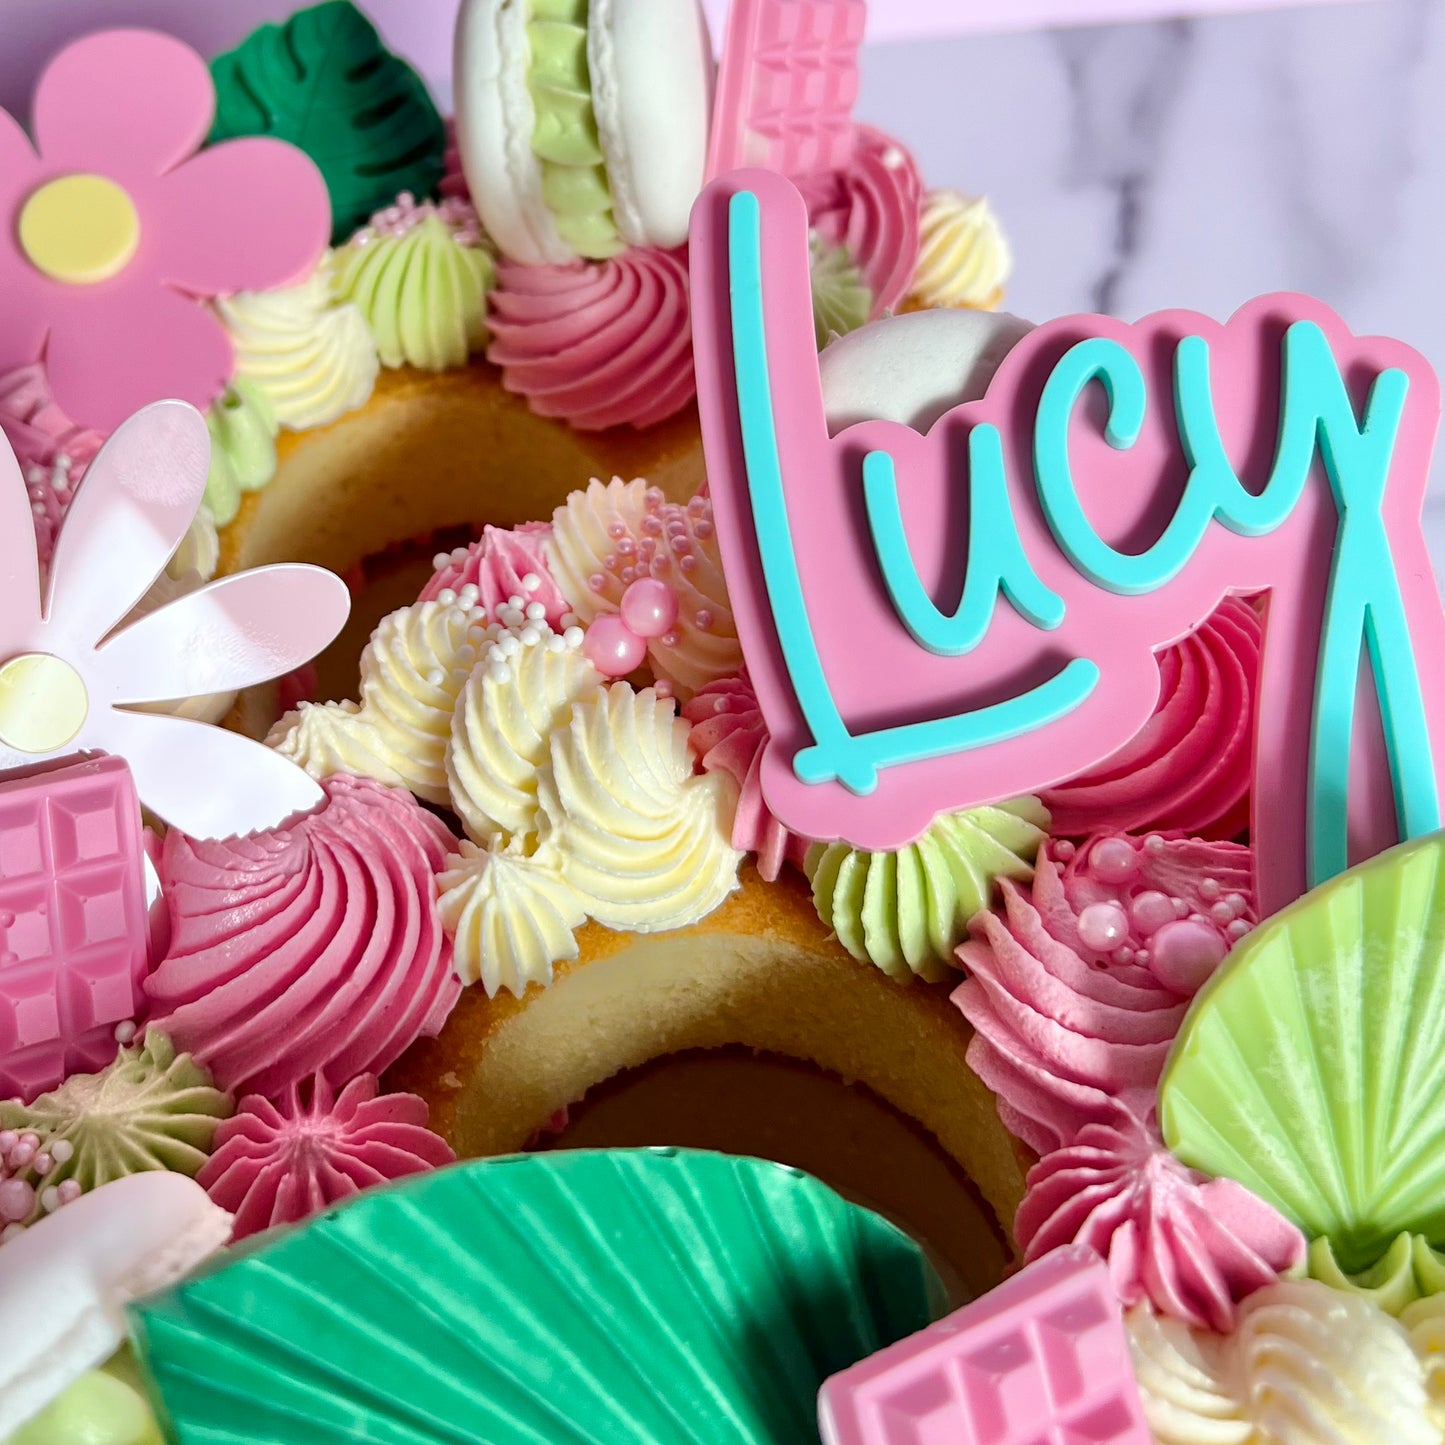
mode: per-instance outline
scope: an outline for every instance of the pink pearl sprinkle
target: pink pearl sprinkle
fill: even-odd
[[[692,574],[697,568],[698,564],[698,560],[695,555],[688,553],[682,557],[679,564],[680,568],[684,574]]]
[[[1052,846],[1052,851],[1057,861],[1067,864],[1074,858],[1077,851],[1075,844],[1069,840],[1057,840]]]
[[[597,619],[588,629],[583,644],[583,652],[598,670],[606,677],[623,677],[635,670],[646,656],[646,642],[629,628],[620,616],[609,614]]]
[[[624,523],[619,520],[608,524],[607,531],[608,536],[614,540],[618,540],[624,538],[627,534],[627,529]]]
[[[1123,883],[1133,877],[1137,870],[1137,864],[1134,848],[1124,838],[1105,838],[1094,844],[1089,853],[1089,865],[1102,881],[1109,883]]]
[[[19,1134],[13,1129],[0,1130],[0,1154],[6,1154],[19,1140]]]
[[[628,587],[621,600],[621,613],[623,621],[632,632],[643,638],[661,637],[672,628],[678,616],[678,601],[675,593],[669,585],[655,578],[640,578]]]
[[[1141,936],[1150,937],[1167,923],[1174,921],[1175,917],[1174,899],[1158,890],[1149,890],[1138,895],[1131,904],[1131,913],[1136,927]]]
[[[29,1166],[38,1151],[37,1145],[32,1136],[28,1138],[24,1137],[7,1153],[6,1161],[11,1170],[19,1170]]]
[[[64,1181],[56,1188],[60,1204],[67,1204],[80,1197],[82,1190],[80,1182],[72,1178]]]
[[[1153,941],[1151,972],[1165,987],[1183,996],[1192,996],[1214,971],[1225,955],[1226,945],[1218,931],[1207,924],[1193,919],[1171,921],[1160,929]]]
[[[657,697],[664,700],[672,698],[674,694],[673,685],[665,679],[660,679],[654,685],[654,690]]]
[[[599,572],[591,575],[588,580],[588,586],[593,592],[600,593],[605,591],[607,584],[605,576]]]
[[[1090,949],[1102,953],[1109,952],[1128,936],[1128,922],[1122,909],[1116,903],[1100,902],[1086,906],[1079,916],[1078,928],[1081,941]]]
[[[1213,901],[1219,899],[1222,891],[1220,883],[1212,877],[1207,877],[1199,884],[1199,896],[1208,901]]]
[[[18,1179],[9,1179],[0,1183],[0,1220],[8,1223],[21,1221],[29,1217],[35,1207],[35,1191],[28,1182]]]
[[[694,618],[695,627],[700,631],[708,631],[712,626],[714,619],[711,611],[704,608],[697,611]]]

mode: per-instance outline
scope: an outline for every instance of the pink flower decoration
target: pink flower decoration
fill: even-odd
[[[211,74],[202,58],[175,38],[144,30],[115,30],[89,35],[63,50],[40,78],[33,107],[34,147],[14,118],[0,113],[0,373],[44,358],[56,402],[75,421],[108,432],[141,405],[173,396],[206,407],[233,373],[232,344],[203,301],[238,291],[272,289],[304,278],[324,251],[330,231],[329,200],[319,171],[300,150],[271,138],[244,138],[199,151],[213,119],[215,99]],[[67,177],[98,177],[128,198],[137,237],[133,254],[102,280],[67,281],[42,271],[22,238],[20,221],[26,205],[47,185]]]
[[[287,1089],[275,1104],[256,1094],[242,1099],[237,1113],[218,1129],[213,1153],[196,1178],[217,1205],[233,1213],[235,1240],[275,1225],[294,1223],[361,1190],[454,1162],[455,1155],[446,1142],[427,1128],[428,1109],[423,1099],[411,1094],[378,1095],[377,1077],[366,1073],[350,1081],[337,1097],[324,1076]]]
[[[249,832],[320,804],[322,789],[291,762],[249,738],[192,720],[132,709],[132,705],[235,691],[280,675],[312,657],[330,642],[345,621],[350,600],[340,580],[316,567],[284,565],[235,574],[198,589],[116,630],[161,572],[196,514],[207,476],[209,436],[200,414],[182,402],[156,402],[122,425],[96,456],[68,508],[43,590],[29,493],[9,447],[0,442],[0,681],[0,772],[92,749],[118,755],[129,764],[142,802],[169,823],[201,836]]]
[[[1301,1232],[1268,1204],[1231,1179],[1208,1179],[1185,1166],[1166,1149],[1154,1128],[1120,1111],[1113,1122],[1086,1125],[1073,1145],[1046,1156],[1028,1174],[1028,1191],[1015,1220],[1015,1233],[1027,1263],[1075,1241],[1090,1246],[1105,1258],[1117,1295],[1125,1306],[1147,1299],[1160,1311],[1199,1327],[1228,1332],[1234,1325],[1236,1303],[1303,1262],[1307,1244]]]

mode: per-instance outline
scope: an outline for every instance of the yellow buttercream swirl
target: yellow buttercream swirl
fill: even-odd
[[[216,303],[218,313],[231,338],[235,351],[237,375],[253,382],[264,395],[278,424],[298,430],[323,426],[364,403],[372,393],[379,370],[378,353],[365,319],[356,305],[334,302],[330,264],[324,263],[306,281],[297,286],[266,292],[239,293]]]
[[[1157,1445],[1247,1445],[1254,1433],[1253,1426],[1245,1417],[1242,1401],[1225,1385],[1227,1339],[1210,1332],[1193,1330],[1180,1320],[1158,1316],[1147,1303],[1132,1307],[1125,1316],[1134,1371],[1149,1428]]]
[[[543,545],[549,571],[583,623],[616,609],[618,601],[605,594],[616,582],[605,562],[609,556],[615,556],[616,540],[639,536],[648,511],[648,483],[640,477],[627,482],[615,476],[607,483],[594,478],[585,489],[574,490],[554,513],[552,531]]]
[[[1045,838],[1050,815],[1037,798],[1028,797],[938,817],[918,841],[894,852],[873,853],[854,849],[842,842],[810,847],[805,863],[818,913],[853,957],[872,962],[901,982],[915,975],[934,982],[950,976],[955,950],[966,935],[969,919],[990,903],[998,878],[1031,879],[1036,851]]]
[[[926,197],[920,225],[920,249],[908,300],[916,308],[948,307],[992,310],[1000,304],[1012,269],[1012,252],[997,217],[986,197],[971,198],[953,190],[936,190]]]
[[[1445,1438],[1445,1293],[1421,1299],[1406,1307],[1400,1317],[1400,1323],[1407,1332],[1413,1349],[1424,1370],[1431,1420]]]
[[[481,983],[489,998],[504,988],[520,998],[530,984],[550,985],[556,961],[576,958],[578,950],[573,931],[586,920],[585,907],[565,877],[556,850],[548,844],[529,856],[519,838],[504,846],[483,849],[465,839],[450,867],[438,877],[440,917],[454,944],[454,968],[465,984]]]
[[[1441,1445],[1426,1382],[1424,1323],[1419,1340],[1363,1296],[1336,1291],[1312,1279],[1284,1280],[1256,1292],[1243,1303],[1234,1333],[1221,1337],[1153,1317],[1145,1305],[1128,1311],[1126,1321],[1144,1411],[1158,1445],[1409,1445]]]
[[[389,614],[378,625],[360,659],[360,703],[306,705],[277,724],[267,741],[319,780],[338,771],[365,775],[392,786],[404,786],[426,801],[444,806],[451,797],[445,763],[455,702],[476,662],[482,630],[480,611],[464,604],[437,600],[418,603]]]
[[[166,567],[166,575],[173,581],[182,582],[191,577],[199,578],[203,582],[213,578],[219,563],[219,539],[216,521],[209,507],[202,501],[187,532]]]
[[[1445,1293],[1445,1259],[1423,1236],[1400,1233],[1380,1260],[1363,1272],[1347,1273],[1339,1266],[1327,1237],[1318,1238],[1309,1246],[1308,1274],[1333,1288],[1361,1294],[1389,1314],[1397,1317],[1410,1305],[1423,1298]]]
[[[382,364],[391,368],[406,364],[432,373],[463,366],[471,354],[483,350],[488,339],[486,298],[495,277],[492,258],[483,247],[461,244],[452,228],[437,214],[427,215],[403,235],[360,233],[337,253],[335,288],[338,298],[358,306],[369,327]]]
[[[483,664],[476,668],[461,691],[453,716],[446,768],[451,804],[472,840],[484,843],[495,834],[526,840],[536,832],[538,820],[538,769],[547,761],[552,732],[568,723],[573,704],[600,691],[603,678],[578,647],[558,637],[519,649],[507,665]]]
[[[578,891],[590,916],[611,928],[645,933],[686,926],[706,916],[738,886],[737,871],[744,856],[728,841],[737,790],[726,774],[695,775],[688,745],[689,725],[676,716],[674,703],[649,688],[638,693],[627,683],[617,683],[572,707],[570,723],[552,734],[549,765],[539,773],[539,799],[548,827],[543,837],[556,844],[566,880]]]

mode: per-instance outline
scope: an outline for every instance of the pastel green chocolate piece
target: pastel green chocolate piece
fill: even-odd
[[[165,1035],[151,1028],[141,1043],[119,1049],[115,1061],[97,1074],[77,1074],[27,1105],[15,1100],[0,1102],[0,1128],[35,1131],[46,1149],[63,1139],[73,1151],[44,1177],[45,1185],[57,1185],[72,1177],[87,1191],[132,1173],[163,1168],[194,1177],[208,1157],[218,1124],[234,1111],[231,1097],[213,1086],[210,1074],[185,1053],[178,1053]]]
[[[1312,1238],[1325,1237],[1341,1271],[1363,1272],[1387,1253],[1399,1234],[1419,1235],[1434,1246],[1445,1243],[1445,882],[1445,835],[1437,834],[1399,847],[1324,884],[1243,938],[1196,999],[1171,1052],[1159,1091],[1159,1116],[1167,1144],[1184,1162],[1206,1173],[1233,1178],[1282,1211]]]
[[[376,211],[388,205],[404,190],[422,199],[434,193],[444,171],[445,126],[422,80],[411,67],[384,47],[371,23],[349,0],[330,0],[297,13],[283,24],[263,24],[235,49],[213,59],[211,67],[217,93],[216,115],[209,140],[215,142],[240,136],[269,135],[295,144],[315,162],[326,181],[331,200],[334,244],[339,244]]]
[[[816,344],[820,350],[835,336],[841,336],[858,329],[869,321],[875,299],[846,245],[833,246],[815,235],[811,244],[811,275]]]
[[[226,526],[235,518],[243,494],[264,487],[275,475],[277,464],[276,440],[278,427],[269,401],[260,389],[246,378],[236,378],[205,414],[211,441],[211,460],[204,498],[218,526]]]
[[[1392,1316],[1399,1316],[1410,1304],[1445,1292],[1445,1257],[1420,1236],[1403,1233],[1397,1236],[1383,1256],[1365,1270],[1348,1273],[1341,1268],[1328,1239],[1321,1237],[1311,1243],[1308,1258],[1308,1272],[1311,1277],[1334,1288],[1363,1296]]]
[[[103,1367],[86,1372],[46,1408],[5,1439],[2,1445],[164,1445],[164,1439],[127,1348],[122,1350]]]
[[[488,337],[486,300],[496,272],[491,256],[481,247],[459,245],[447,223],[432,214],[401,237],[376,236],[355,240],[336,253],[335,285],[338,298],[356,303],[369,325],[382,363],[390,368],[406,365],[433,372],[459,367],[485,347]]]
[[[1046,835],[1049,813],[1035,797],[1024,798],[938,817],[921,839],[895,852],[875,853],[852,849],[846,843],[813,844],[804,860],[818,915],[854,957],[871,962],[902,982],[916,975],[935,982],[949,976],[954,950],[964,939],[970,918],[990,904],[998,878],[1031,879],[1036,852]]]
[[[361,1440],[417,1445],[466,1440],[531,1445],[790,1445],[814,1439],[817,1388],[828,1375],[925,1326],[944,1308],[941,1284],[917,1245],[886,1222],[796,1171],[759,1161],[675,1150],[555,1152],[465,1163],[358,1196],[296,1229],[284,1231],[131,1309],[132,1338],[180,1445],[332,1445]]]
[[[527,30],[530,58],[528,81],[535,112],[531,147],[540,164],[543,198],[551,211],[559,234],[581,256],[603,260],[625,248],[612,214],[612,200],[592,97],[587,55],[588,0],[533,0]]]

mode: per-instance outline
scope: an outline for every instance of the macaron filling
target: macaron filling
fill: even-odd
[[[543,198],[554,216],[557,233],[581,256],[602,260],[626,249],[613,215],[613,203],[593,100],[587,50],[588,0],[532,0],[527,27],[530,62],[528,84],[536,113],[530,147],[541,165]]]

